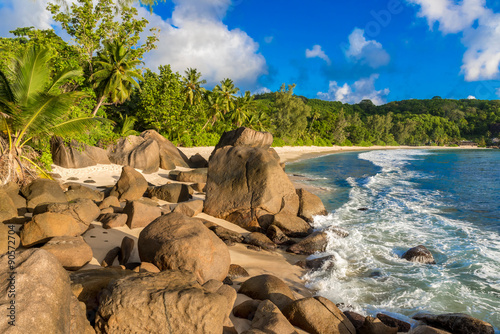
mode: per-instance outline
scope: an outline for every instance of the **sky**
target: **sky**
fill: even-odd
[[[254,93],[276,91],[284,84],[296,84],[295,93],[310,98],[356,103],[368,98],[378,105],[393,101],[416,98],[427,99],[437,96],[456,99],[474,98],[491,100],[500,98],[500,0],[310,0],[306,1],[292,0],[168,0],[155,6],[152,15],[147,8],[139,7],[139,13],[148,19],[150,26],[160,28],[158,48],[145,56],[145,65],[155,71],[159,65],[169,64],[182,75],[187,67],[197,68],[208,82],[206,88],[211,88],[224,78],[231,78],[242,91],[249,90]],[[0,0],[0,37],[10,37],[8,31],[23,26],[34,26],[41,29],[54,28],[57,33],[63,33],[45,9],[48,0]]]

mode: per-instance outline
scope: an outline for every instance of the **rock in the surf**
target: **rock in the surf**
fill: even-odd
[[[276,226],[286,235],[290,237],[299,238],[303,238],[312,233],[312,227],[305,221],[298,216],[285,213],[280,213],[274,216],[272,225]]]
[[[397,334],[398,332],[398,327],[390,327],[386,325],[378,319],[370,316],[367,316],[363,324],[360,328],[357,329],[357,333],[362,334]]]
[[[421,321],[430,326],[443,329],[455,334],[494,334],[494,330],[491,324],[473,317],[469,315],[461,313],[452,313],[436,315],[423,313],[425,314],[416,314],[413,319]]]
[[[317,215],[327,215],[328,213],[324,206],[324,205],[319,197],[315,195],[304,189],[297,189],[296,191],[299,198],[299,209],[298,216],[309,222],[313,222],[313,217]]]
[[[398,332],[407,332],[411,329],[411,325],[410,324],[406,322],[392,317],[388,315],[381,313],[379,313],[375,316],[386,325],[390,327],[396,327],[398,328]]]
[[[318,232],[313,233],[307,237],[295,244],[288,247],[287,251],[297,254],[307,255],[311,255],[317,252],[324,252],[326,248],[328,240],[327,239],[327,234],[324,232]]]
[[[418,246],[410,249],[402,255],[402,258],[407,260],[411,262],[415,262],[427,264],[436,264],[435,260],[432,254],[425,246],[421,245]]]

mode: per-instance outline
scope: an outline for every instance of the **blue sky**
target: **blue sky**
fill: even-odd
[[[148,18],[151,24],[161,29],[159,47],[145,58],[146,65],[153,69],[162,64],[168,64],[181,73],[188,67],[197,67],[209,82],[209,88],[225,77],[232,78],[242,90],[261,91],[276,91],[283,84],[297,83],[295,93],[309,97],[355,103],[367,97],[377,104],[411,98],[431,98],[438,95],[444,98],[463,98],[498,99],[500,95],[500,1],[496,0],[355,0],[345,1],[329,0],[289,1],[235,0],[175,0],[157,4],[152,15],[144,8],[140,8],[140,13]],[[36,0],[36,5],[30,0],[0,0],[0,16],[8,20],[0,23],[0,34],[7,37],[8,25],[23,22],[40,27],[50,26],[59,29],[42,10],[48,0]],[[27,16],[28,6],[34,14]]]

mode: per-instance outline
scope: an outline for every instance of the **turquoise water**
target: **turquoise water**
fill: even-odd
[[[419,311],[436,313],[463,312],[491,323],[496,329],[500,328],[500,151],[484,150],[384,150],[336,154],[286,165],[288,173],[306,176],[309,183],[323,188],[319,194],[330,213],[327,217],[317,217],[314,228],[328,231],[329,226],[339,226],[351,233],[345,240],[331,235],[326,253],[335,256],[335,265],[333,269],[308,274],[309,286],[318,290],[319,294],[358,312],[373,314],[382,311],[406,320]],[[426,265],[411,263],[399,258],[406,250],[420,244],[425,245],[434,255],[437,265]]]

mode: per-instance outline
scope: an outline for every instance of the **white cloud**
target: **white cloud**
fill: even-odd
[[[496,90],[496,94],[499,98],[500,96],[500,88],[497,88]]]
[[[348,38],[349,40],[349,48],[345,51],[345,55],[351,60],[365,64],[373,68],[378,68],[387,65],[390,60],[390,56],[384,49],[381,43],[374,40],[366,40],[364,35],[365,31],[363,29],[355,28]]]
[[[418,16],[427,18],[428,23],[431,29],[437,21],[439,25],[439,30],[446,34],[449,33],[463,33],[462,43],[467,49],[463,57],[463,64],[460,69],[467,81],[473,81],[495,79],[499,78],[500,70],[500,42],[500,13],[494,13],[491,9],[487,8],[485,0],[463,0],[460,4],[456,4],[451,0],[406,0],[412,3],[421,6]]]
[[[470,95],[466,98],[470,100],[474,100],[477,98],[475,96],[471,95]]]
[[[426,18],[431,29],[437,21],[439,24],[439,30],[445,33],[457,33],[469,27],[486,12],[485,5],[486,0],[465,0],[461,1],[461,4],[455,4],[455,1],[445,0],[406,0],[410,3],[416,4],[421,6],[421,9],[418,15]]]
[[[231,4],[231,0],[174,0],[175,8],[170,19],[164,20],[158,15],[149,13],[148,8],[138,7],[139,15],[145,17],[150,23],[148,27],[159,27],[161,31],[159,37],[158,48],[146,54],[144,61],[146,66],[154,70],[160,65],[170,64],[173,70],[182,73],[189,67],[197,68],[209,84],[214,84],[225,78],[231,78],[238,85],[254,85],[258,77],[268,72],[265,58],[258,52],[259,46],[251,37],[239,29],[231,30],[221,21]],[[1,0],[3,6],[0,10],[0,36],[10,36],[7,32],[18,27],[31,26],[41,29],[55,28],[56,32],[60,34],[60,29],[51,18],[51,14],[45,9],[49,0]],[[76,0],[65,0],[70,3]],[[146,31],[141,37],[147,36]]]
[[[146,54],[145,62],[148,67],[154,69],[163,64],[170,64],[173,70],[183,73],[186,68],[193,67],[198,69],[209,84],[214,84],[225,78],[231,78],[237,85],[246,84],[254,85],[259,76],[267,73],[266,59],[258,52],[259,46],[254,40],[243,31],[239,29],[231,30],[220,20],[225,14],[231,1],[227,0],[176,0],[176,5],[171,18],[165,21],[155,14],[146,17],[150,22],[152,26],[159,26],[161,30],[157,49]]]
[[[269,44],[273,42],[274,38],[274,36],[266,36],[264,39],[265,43]]]
[[[253,91],[253,94],[258,94],[271,93],[271,90],[269,88],[265,87],[261,87],[261,88],[256,89],[258,90]]]
[[[375,81],[380,76],[377,74],[373,74],[368,78],[363,78],[357,81],[351,86],[346,83],[340,87],[336,81],[330,81],[329,86],[329,90],[325,93],[321,92],[317,93],[319,98],[332,101],[338,101],[351,104],[358,103],[365,99],[369,99],[376,105],[380,105],[385,103],[385,98],[391,91],[387,88],[380,90],[376,90],[374,85]]]
[[[50,29],[53,22],[50,13],[46,9],[49,0],[40,0],[34,1],[24,0],[2,0],[0,11],[0,36],[5,37],[12,37],[12,35],[8,32],[16,29],[16,28],[33,26],[39,29]]]
[[[314,58],[318,57],[318,58],[322,59],[330,65],[331,63],[330,59],[322,49],[323,48],[319,45],[314,45],[312,49],[306,49],[306,58]]]

